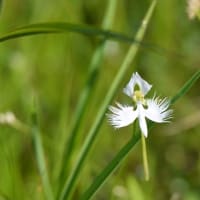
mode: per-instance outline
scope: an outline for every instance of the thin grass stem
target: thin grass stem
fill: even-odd
[[[97,136],[98,131],[103,121],[103,119],[107,110],[107,106],[109,105],[113,98],[128,68],[135,57],[137,52],[139,48],[138,44],[135,43],[131,45],[131,46],[116,76],[113,81],[111,86],[100,108],[96,118],[90,130],[81,150],[80,153],[78,160],[69,178],[66,182],[64,187],[61,193],[59,200],[70,199],[70,197],[75,186],[75,184],[83,166],[87,156]],[[138,31],[135,37],[137,41],[141,41],[142,40],[148,24],[152,15],[157,1],[153,0],[145,16],[141,26]]]
[[[105,48],[106,42],[105,37],[100,43],[100,44],[94,53],[89,67],[88,78],[80,96],[79,99],[73,120],[69,139],[66,143],[63,155],[63,160],[61,165],[61,169],[59,177],[60,182],[61,180],[61,186],[63,183],[63,179],[65,179],[66,175],[66,173],[68,170],[70,160],[73,154],[73,150],[77,139],[79,129],[89,101],[89,97],[91,97],[91,94],[94,89],[95,85],[99,72],[99,71],[103,57],[103,53]],[[115,0],[110,0],[108,3],[108,7],[102,24],[102,28],[105,30],[109,29],[112,24],[113,21],[116,8],[117,1]]]
[[[189,91],[189,90],[193,85],[200,77],[200,70],[199,70],[190,78],[192,79],[190,79],[185,83],[181,89],[170,101],[171,104],[173,104],[181,97]]]
[[[38,124],[37,119],[37,113],[34,104],[34,109],[32,112],[31,120],[32,122],[31,131],[32,133],[33,143],[35,151],[35,155],[39,172],[41,178],[44,191],[44,194],[47,200],[54,200],[53,193],[49,179],[46,165],[44,152],[41,135]]]

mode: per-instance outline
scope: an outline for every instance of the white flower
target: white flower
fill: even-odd
[[[132,123],[138,118],[140,128],[145,137],[149,136],[148,135],[148,131],[147,127],[146,118],[154,122],[161,123],[167,122],[171,118],[172,110],[168,110],[170,102],[166,98],[162,99],[159,99],[161,98],[155,96],[151,99],[145,99],[145,95],[148,93],[152,86],[140,77],[140,75],[136,72],[137,73],[133,74],[129,82],[125,88],[123,90],[125,94],[132,98],[134,104],[133,106],[123,105],[119,104],[121,103],[116,103],[117,107],[111,106],[110,105],[109,110],[113,113],[109,114],[108,113],[108,118],[112,126],[116,127],[114,128],[119,128],[127,126]]]

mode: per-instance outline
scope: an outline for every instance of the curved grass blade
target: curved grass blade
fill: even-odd
[[[114,40],[131,43],[136,41],[131,37],[118,33],[104,30],[96,28],[90,26],[74,24],[61,22],[47,22],[49,23],[45,23],[31,24],[26,26],[20,27],[8,33],[1,36],[0,37],[0,42],[3,42],[8,40],[26,36],[30,36],[40,34],[64,33],[68,32],[72,32],[86,35],[91,36],[98,36],[104,38],[111,39],[109,40]]]
[[[62,189],[64,182],[62,181],[66,179],[66,174],[70,160],[73,154],[73,150],[77,139],[78,133],[79,128],[86,110],[89,100],[89,98],[91,95],[95,86],[95,83],[98,77],[100,67],[106,43],[106,39],[103,39],[100,43],[93,55],[89,66],[88,77],[80,96],[78,101],[76,110],[73,119],[72,127],[70,132],[70,136],[68,141],[66,141],[66,144],[64,148],[62,165],[59,177],[60,182],[62,186]],[[109,0],[108,3],[108,7],[102,24],[102,28],[105,30],[109,29],[112,24],[114,18],[115,10],[117,2],[116,0]]]
[[[198,71],[191,77],[192,78],[188,80],[177,94],[171,99],[170,103],[173,104],[181,97],[189,91],[190,89],[194,84],[200,77],[200,70]]]
[[[129,153],[140,139],[140,136],[139,131],[138,131],[135,136],[128,141],[121,149],[113,159],[100,173],[94,180],[92,183],[84,193],[82,197],[81,196],[81,200],[87,200],[91,199],[100,188],[112,174],[119,166],[122,162],[128,155]],[[172,104],[176,103],[179,99],[185,95],[200,77],[200,70],[194,74],[184,85],[179,91],[171,100],[171,104]],[[149,128],[150,130],[153,126],[153,123],[149,123]]]
[[[120,42],[129,43],[129,44],[133,43],[137,43],[141,45],[141,46],[154,52],[161,55],[165,54],[171,56],[181,58],[185,56],[180,54],[166,49],[154,44],[148,43],[146,42],[138,41],[134,38],[121,33],[114,32],[96,28],[90,26],[84,25],[67,23],[63,22],[48,22],[46,23],[42,23],[32,24],[20,27],[3,35],[0,36],[0,42],[5,42],[9,40],[30,36],[32,36],[44,34],[58,34],[67,33],[71,32],[81,34],[88,36],[98,37],[102,38],[106,38],[107,40],[111,40]]]
[[[95,179],[90,186],[83,195],[80,199],[81,200],[87,200],[91,199],[105,182],[119,166],[122,162],[127,157],[129,153],[133,148],[139,140],[141,137],[141,135],[138,130],[134,135],[121,149],[113,159],[104,169]]]
[[[139,48],[139,45],[135,43],[131,45],[129,50],[119,70],[119,71],[114,79],[105,99],[100,108],[96,118],[87,136],[82,148],[77,162],[72,172],[63,189],[60,197],[59,200],[69,199],[81,170],[85,162],[87,156],[97,136],[98,132],[99,129],[103,121],[108,106],[112,100],[128,68],[135,57],[137,52]],[[148,24],[153,13],[155,6],[157,2],[156,0],[153,0],[149,8],[141,26],[138,31],[136,35],[136,39],[137,41],[141,41],[142,40],[146,30]]]
[[[24,26],[17,28],[14,30],[2,35],[0,35],[0,42],[5,42],[9,40],[26,37],[29,36],[34,36],[44,34],[60,34],[72,32],[74,33],[81,34],[88,36],[98,37],[103,38],[101,39],[106,38],[106,40],[110,40],[127,43],[129,44],[136,43],[140,44],[143,47],[149,49],[158,54],[165,54],[174,55],[175,53],[167,50],[163,48],[156,45],[145,42],[134,40],[136,39],[132,37],[121,33],[100,29],[85,25],[76,24],[61,22],[45,22],[47,23],[42,23],[32,24]]]
[[[52,200],[54,199],[52,190],[49,179],[47,170],[45,161],[45,157],[40,132],[38,125],[37,119],[37,115],[35,106],[34,104],[34,109],[31,114],[31,118],[32,124],[31,129],[33,141],[36,157],[38,168],[41,178],[45,196],[47,200]]]

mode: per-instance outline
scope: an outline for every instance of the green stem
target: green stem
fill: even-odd
[[[112,160],[101,172],[95,179],[90,186],[84,193],[81,197],[80,200],[88,200],[92,198],[100,188],[107,179],[111,176],[114,171],[118,168],[122,161],[126,160],[125,159],[133,148],[134,146],[139,140],[141,136],[141,135],[138,130],[134,135],[120,150]]]
[[[146,141],[144,136],[142,132],[141,134],[142,144],[142,150],[143,160],[144,172],[145,180],[148,181],[149,179],[149,170],[148,161],[147,154],[146,145]]]
[[[96,118],[90,130],[81,150],[80,153],[78,160],[73,170],[62,191],[61,195],[59,199],[62,200],[66,199],[70,199],[71,194],[74,188],[75,184],[83,166],[87,156],[97,136],[98,131],[103,121],[108,106],[112,100],[128,68],[135,57],[137,52],[139,48],[139,43],[133,43],[130,48],[119,70],[119,71],[114,79],[105,99],[100,108]],[[140,42],[143,38],[145,32],[149,21],[152,15],[157,1],[155,0],[154,0],[150,6],[144,19],[141,26],[138,31],[136,35],[136,40]]]
[[[70,136],[67,142],[66,143],[63,155],[63,159],[60,172],[59,179],[62,185],[67,173],[69,165],[70,160],[73,154],[74,146],[75,146],[78,135],[79,128],[86,110],[91,94],[94,89],[95,83],[97,79],[99,72],[99,70],[103,56],[103,53],[105,48],[106,42],[105,38],[104,38],[94,53],[89,67],[88,78],[80,96],[79,99],[73,120],[71,130]],[[102,24],[102,28],[105,30],[109,29],[113,21],[114,17],[115,10],[117,2],[116,0],[110,0],[108,4],[108,7]]]
[[[47,170],[45,161],[45,157],[43,147],[41,135],[40,131],[38,127],[37,116],[37,112],[36,114],[35,108],[34,111],[32,113],[32,125],[31,129],[33,141],[33,145],[34,145],[36,159],[38,167],[39,172],[41,177],[42,183],[44,189],[44,193],[47,200],[52,200],[54,199],[52,190],[49,179]]]
[[[188,80],[183,86],[177,94],[170,100],[170,104],[174,104],[178,99],[188,92],[193,85],[200,77],[200,70],[199,70],[191,77],[192,78]]]

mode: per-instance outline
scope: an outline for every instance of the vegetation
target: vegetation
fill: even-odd
[[[165,1],[147,0],[138,1],[92,0],[57,1],[41,0],[28,1],[24,0],[16,1],[0,1],[0,17],[1,22],[0,31],[0,108],[0,170],[1,174],[0,185],[0,199],[5,200],[39,199],[55,200],[75,199],[152,200],[174,199],[195,200],[200,199],[200,165],[199,136],[200,113],[199,109],[200,45],[200,26],[198,1],[187,1],[169,0]],[[169,97],[173,115],[171,122],[166,124],[158,124],[148,121],[149,134],[146,140],[150,177],[150,181],[145,181],[142,158],[142,147],[140,139],[140,128],[131,126],[120,129],[114,129],[108,122],[106,115],[109,111],[107,107],[117,101],[131,103],[121,92],[136,70],[153,86],[150,95],[156,94],[161,97]]]

